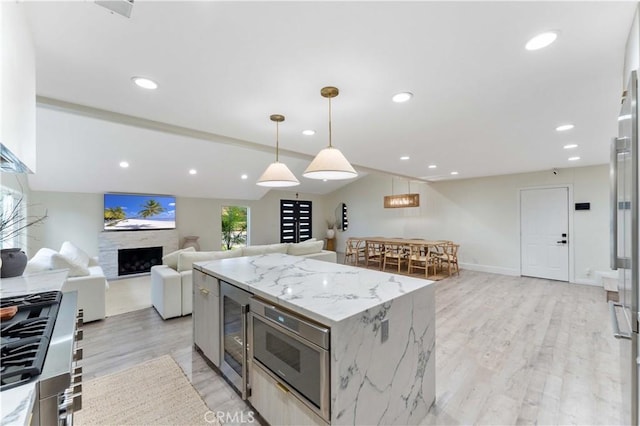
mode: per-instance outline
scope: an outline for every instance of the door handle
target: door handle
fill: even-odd
[[[625,259],[619,259],[618,254],[618,165],[618,154],[624,153],[630,151],[630,144],[628,138],[613,138],[611,144],[610,173],[610,260],[610,268],[615,271],[620,267],[625,268],[627,263]]]
[[[562,241],[557,241],[558,244],[567,244],[567,240],[560,240]]]
[[[623,307],[622,303],[616,303],[612,301],[609,301],[609,307],[611,319],[612,326],[614,331],[613,335],[616,339],[620,339],[631,340],[631,333],[622,333],[620,330],[615,310],[616,307]]]

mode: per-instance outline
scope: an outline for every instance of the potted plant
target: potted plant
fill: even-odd
[[[8,191],[3,191],[0,197],[0,201],[2,205],[0,212],[0,250],[0,278],[8,278],[22,275],[26,266],[27,260],[27,256],[21,248],[3,248],[6,243],[22,233],[29,227],[43,222],[47,217],[47,211],[41,216],[29,216],[25,213],[24,198],[21,193],[16,199],[14,194]],[[13,202],[6,203],[6,197],[11,197]]]

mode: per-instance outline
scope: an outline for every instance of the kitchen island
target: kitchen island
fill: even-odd
[[[307,318],[330,329],[329,350],[330,398],[329,421],[312,416],[304,419],[319,424],[417,424],[424,418],[435,399],[435,306],[433,281],[280,254],[261,255],[196,263],[193,268],[219,281],[224,281],[267,302]],[[252,393],[249,400],[259,413],[272,424],[300,423],[300,417],[274,417],[279,410],[269,408],[278,404],[271,399],[288,390],[275,380],[272,390],[268,388],[250,359],[249,368],[257,371],[249,374]],[[203,305],[194,303],[194,322],[205,314],[198,311]],[[194,275],[194,294],[201,290]]]

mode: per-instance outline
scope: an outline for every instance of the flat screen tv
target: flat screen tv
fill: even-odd
[[[104,231],[150,230],[171,229],[175,229],[175,214],[176,202],[175,197],[166,195],[128,194],[104,194]]]

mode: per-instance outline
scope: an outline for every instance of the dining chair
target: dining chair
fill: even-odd
[[[401,271],[402,265],[408,263],[409,254],[406,249],[405,245],[399,244],[386,244],[383,258],[384,258],[382,269],[385,270],[388,265],[396,267],[398,273]]]
[[[426,279],[429,275],[429,268],[432,267],[434,276],[436,273],[436,259],[431,254],[431,250],[430,246],[422,244],[412,244],[410,247],[410,253],[408,261],[408,273],[411,274],[414,269],[420,269],[424,271]]]
[[[370,263],[377,264],[381,269],[383,265],[383,258],[385,247],[383,244],[371,241],[366,241],[366,266],[368,267]]]
[[[452,268],[455,269],[456,274],[459,275],[458,254],[459,245],[450,242],[442,246],[443,252],[436,256],[436,260],[438,263],[441,269],[444,269],[446,263],[449,277],[452,273]]]
[[[354,265],[358,265],[361,261],[359,260],[366,261],[365,245],[365,241],[355,238],[347,238],[346,245],[344,263],[346,264],[348,260],[350,264]]]

